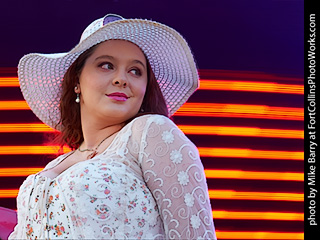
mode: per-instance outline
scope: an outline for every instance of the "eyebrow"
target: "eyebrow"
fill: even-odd
[[[102,55],[98,57],[93,61],[101,60],[99,59],[104,59],[106,58],[111,60],[115,60],[116,59],[112,56],[108,55]],[[136,63],[142,65],[145,70],[146,68],[146,66],[139,60],[136,59],[131,61],[132,63]]]

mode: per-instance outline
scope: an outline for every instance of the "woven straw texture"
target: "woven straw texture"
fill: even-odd
[[[40,54],[34,53],[26,55],[20,60],[18,67],[18,73],[21,90],[25,99],[32,110],[39,119],[50,127],[55,128],[60,119],[59,105],[61,94],[61,87],[64,75],[67,70],[80,54],[94,45],[107,40],[114,39],[121,39],[129,41],[139,46],[149,61],[167,104],[170,116],[175,113],[197,88],[199,79],[195,62],[189,46],[182,36],[175,30],[165,25],[153,21],[138,19],[127,19],[107,23],[103,27],[103,17],[90,24],[83,33],[79,44],[74,47],[70,52],[57,54]]]

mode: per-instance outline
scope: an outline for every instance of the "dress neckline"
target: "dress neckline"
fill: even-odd
[[[41,175],[41,172],[47,171],[57,166],[61,163],[68,157],[78,150],[74,150],[59,156],[57,160],[59,160],[57,162],[48,168],[46,170],[46,167],[41,171],[36,174],[36,176],[38,176],[49,179],[52,181],[53,181],[59,177],[64,173],[72,168],[78,164],[85,162],[92,161],[94,160],[101,155],[108,151],[118,138],[120,134],[132,124],[137,119],[143,117],[147,115],[152,115],[150,114],[146,114],[135,118],[132,120],[117,132],[115,136],[112,140],[110,144],[99,154],[90,159],[86,159],[75,163],[70,166],[53,178],[52,179],[49,177]],[[60,158],[61,156],[61,159],[58,159]]]
[[[101,155],[108,151],[109,149],[114,143],[118,137],[121,132],[129,125],[127,124],[117,132],[109,145],[100,153],[92,158],[88,159],[85,159],[81,161],[79,161],[73,164],[61,172],[56,176],[53,178],[48,177],[40,174],[42,173],[42,172],[50,170],[62,163],[64,160],[77,151],[77,149],[64,154],[59,156],[57,160],[58,160],[57,162],[48,168],[45,168],[41,171],[36,174],[37,175],[43,177],[41,178],[46,178],[51,180],[52,181],[56,179],[62,175],[62,174],[71,169],[75,166],[83,162],[86,162],[94,160]]]

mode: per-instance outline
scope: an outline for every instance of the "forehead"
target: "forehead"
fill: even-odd
[[[124,40],[108,40],[97,45],[97,46],[95,50],[92,55],[93,58],[100,57],[98,56],[105,55],[112,56],[112,57],[120,59],[140,60],[141,61],[146,62],[146,60],[145,56],[142,51],[138,46],[131,42]]]

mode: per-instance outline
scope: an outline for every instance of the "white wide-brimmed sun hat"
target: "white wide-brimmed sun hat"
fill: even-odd
[[[63,78],[67,70],[80,54],[97,44],[107,40],[116,39],[127,40],[137,45],[143,51],[149,62],[162,92],[168,108],[169,116],[173,115],[187,100],[198,87],[199,83],[199,78],[195,62],[191,51],[185,39],[175,30],[165,25],[154,21],[139,19],[125,19],[118,15],[113,14],[109,14],[104,17],[96,20],[89,25],[82,34],[80,41],[71,51],[65,53],[51,54],[47,54],[31,53],[21,58],[18,67],[18,74],[21,90],[26,101],[31,109],[40,120],[55,129],[61,117],[59,107],[62,90],[62,84]]]

